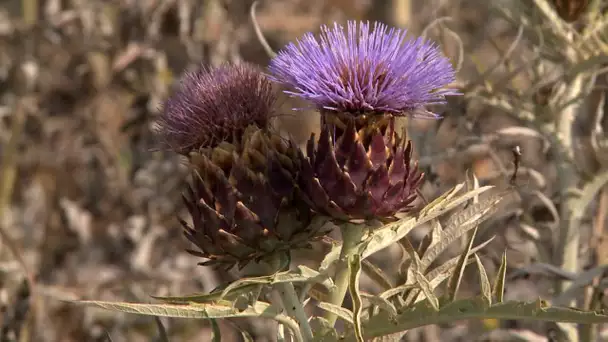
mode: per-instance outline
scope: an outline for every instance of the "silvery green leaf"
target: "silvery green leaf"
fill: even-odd
[[[387,311],[392,315],[397,315],[397,311],[394,305],[380,295],[376,295],[363,292],[360,292],[361,298],[378,307],[383,310]],[[387,292],[386,290],[383,294]]]
[[[420,244],[418,248],[418,254],[423,255],[428,249],[441,240],[441,235],[442,237],[443,231],[442,226],[438,218],[431,221],[431,228],[429,232],[423,239]]]
[[[422,290],[428,301],[437,312],[439,309],[439,302],[438,298],[434,294],[432,286],[423,274],[417,271],[414,274],[418,287]]]
[[[448,296],[451,301],[455,300],[457,295],[464,271],[467,264],[467,261],[470,254],[471,250],[476,234],[477,228],[477,224],[470,237],[467,245],[465,250],[461,255],[458,260],[457,264],[448,282]]]
[[[437,288],[445,279],[447,279],[454,269],[455,268],[460,257],[456,256],[441,264],[426,275],[426,277],[429,281],[433,289]],[[424,295],[420,296],[420,291],[417,289],[411,291],[408,295],[405,300],[405,304],[409,306],[410,305],[418,302],[426,298]],[[494,239],[492,238],[471,249],[471,253],[475,253],[484,247]],[[472,258],[468,258],[466,263],[467,265],[473,262]]]
[[[437,312],[428,301],[421,302],[409,309],[392,318],[384,312],[374,316],[363,324],[364,338],[366,340],[433,324],[446,324],[462,320],[476,319],[520,320],[555,321],[584,324],[608,323],[608,316],[595,312],[589,312],[568,308],[549,306],[545,301],[539,300],[528,302],[513,301],[488,305],[486,298],[480,297],[459,300],[443,305]],[[342,341],[356,341],[353,332],[349,332]]]
[[[270,304],[258,301],[255,305],[242,310],[233,307],[230,302],[222,301],[213,304],[209,303],[203,304],[198,303],[176,304],[151,304],[119,302],[93,301],[73,301],[73,303],[115,311],[152,316],[201,319],[238,318],[257,317],[273,319],[289,328],[299,342],[303,340],[297,321],[281,313],[279,309],[272,306]]]
[[[318,284],[330,290],[334,287],[333,281],[329,277],[303,265],[299,265],[296,270],[291,271],[279,272],[272,275],[257,277],[253,277],[240,279],[231,283],[219,290],[208,294],[197,294],[185,296],[163,297],[151,296],[155,299],[170,303],[186,303],[191,302],[202,303],[209,302],[224,298],[228,299],[235,298],[241,294],[249,294],[259,292],[259,285],[271,285],[279,283],[309,283]],[[253,302],[258,298],[252,298]]]
[[[332,313],[346,322],[352,324],[350,325],[354,325],[353,319],[353,315],[352,311],[349,310],[340,306],[336,305],[326,302],[320,302],[316,305],[320,308],[324,310]]]
[[[382,270],[368,260],[362,260],[362,268],[365,274],[377,284],[381,286],[384,291],[391,288],[394,286],[390,280]]]
[[[349,273],[350,274],[348,287],[353,303],[353,320],[355,332],[356,337],[358,342],[363,342],[361,327],[362,300],[359,291],[359,283],[361,271],[361,258],[359,254],[354,254],[350,256],[348,261]]]
[[[383,299],[388,299],[394,296],[402,293],[406,291],[407,290],[413,289],[417,286],[413,284],[404,284],[395,287],[386,291],[385,291],[378,296]]]
[[[320,272],[323,273],[328,270],[339,257],[342,247],[342,243],[337,241],[335,243],[334,241],[330,251],[321,262],[319,269]]]
[[[501,262],[493,288],[493,296],[498,303],[502,303],[504,295],[504,289],[506,276],[507,264],[507,258],[506,251],[504,251]]]
[[[229,284],[209,293],[200,293],[183,296],[151,296],[152,298],[168,303],[178,304],[183,303],[188,303],[192,302],[197,303],[207,303],[219,300],[221,299],[223,290]],[[239,296],[244,294],[248,294],[255,291],[259,285],[255,284],[249,284],[233,289],[230,294],[224,297],[224,299],[229,300],[235,299]]]
[[[415,281],[413,274],[419,271],[421,262],[419,257],[416,251],[411,243],[407,237],[405,237],[399,240],[399,244],[403,247],[403,249],[408,255],[411,262],[407,270],[406,279],[406,284],[413,284]]]
[[[493,188],[492,186],[486,186],[463,194],[453,198],[464,185],[462,184],[444,194],[441,201],[434,201],[426,207],[433,206],[432,210],[423,210],[415,217],[407,217],[374,230],[368,238],[366,243],[360,254],[364,259],[400,240],[408,234],[413,229],[434,219],[473,198]],[[340,255],[341,245],[333,247],[321,263],[320,272],[323,273],[327,270],[338,260]]]
[[[488,305],[492,305],[492,291],[490,282],[486,271],[480,259],[477,254],[473,254],[477,263],[480,280],[481,293],[483,298],[487,301]]]
[[[254,284],[273,285],[279,283],[285,283],[308,282],[321,284],[329,290],[333,289],[333,281],[328,277],[312,269],[305,266],[299,265],[297,271],[290,271],[280,272],[267,276],[247,278],[240,279],[232,283],[222,291],[222,298],[232,290],[241,286]]]
[[[470,207],[461,212],[454,214],[466,218],[446,227],[443,232],[442,239],[425,253],[425,254],[421,259],[421,270],[423,271],[452,243],[469,231],[475,228],[484,220],[496,209],[496,205],[504,198],[500,195],[495,195],[479,203],[471,205]]]
[[[454,186],[454,187],[438,197],[425,206],[421,211],[421,215],[425,215],[435,209],[440,207],[440,205],[451,200],[457,193],[465,187],[465,183],[461,183]]]

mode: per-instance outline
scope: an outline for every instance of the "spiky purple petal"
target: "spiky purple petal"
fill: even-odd
[[[321,110],[356,114],[381,113],[389,113],[395,115],[426,113],[425,105],[445,103],[445,95],[459,95],[456,91],[443,88],[455,80],[455,72],[449,60],[443,56],[438,46],[421,38],[406,39],[406,31],[387,27],[381,23],[375,22],[370,30],[370,22],[361,22],[349,21],[346,29],[335,23],[333,27],[321,26],[321,35],[317,38],[311,33],[305,34],[296,44],[291,43],[270,62],[271,79],[294,88],[286,93],[308,100]]]
[[[158,125],[158,130],[168,145],[177,152],[186,154],[191,151],[204,147],[213,147],[225,140],[229,140],[235,135],[239,135],[250,125],[255,125],[263,129],[268,125],[276,99],[276,95],[273,91],[271,82],[254,66],[249,64],[233,65],[226,64],[215,68],[211,68],[203,66],[193,71],[185,73],[181,79],[178,89],[166,100]]]

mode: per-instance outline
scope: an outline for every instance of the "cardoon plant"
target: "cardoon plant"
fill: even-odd
[[[309,141],[302,185],[303,189],[313,200],[316,211],[347,222],[357,219],[369,220],[376,219],[385,220],[393,218],[395,214],[410,209],[423,175],[418,172],[416,164],[411,165],[412,145],[394,127],[395,117],[411,115],[434,118],[438,116],[426,110],[426,105],[444,103],[446,95],[456,95],[455,91],[443,88],[455,79],[453,67],[437,46],[420,38],[406,40],[404,31],[391,29],[380,23],[369,24],[349,21],[346,31],[336,23],[332,28],[323,25],[320,37],[307,34],[295,44],[291,43],[271,61],[270,69],[274,80],[290,87],[287,93],[310,101],[321,113],[321,133],[319,146],[315,149],[313,138]],[[354,252],[363,232],[350,224],[341,226],[344,243],[343,258]],[[338,288],[331,301],[339,305],[346,291],[348,268],[343,264],[337,272]],[[329,314],[330,321],[336,317]]]
[[[278,324],[278,340],[313,341],[363,341],[378,337],[401,338],[409,329],[430,324],[442,324],[470,318],[527,319],[589,323],[608,322],[608,316],[599,313],[552,307],[542,300],[530,302],[505,302],[504,293],[507,265],[504,254],[493,285],[477,253],[490,240],[474,245],[478,227],[513,189],[492,192],[493,186],[480,187],[474,175],[431,202],[413,206],[422,178],[412,154],[413,146],[394,123],[401,116],[439,117],[427,110],[426,105],[445,103],[445,96],[458,94],[445,87],[454,80],[454,71],[437,46],[420,38],[405,40],[404,33],[381,24],[349,23],[346,32],[340,26],[322,27],[321,37],[308,34],[279,53],[270,63],[271,79],[290,87],[287,93],[307,99],[321,114],[322,130],[318,140],[312,135],[303,153],[291,140],[280,137],[270,126],[275,96],[269,80],[252,66],[226,66],[187,73],[178,89],[165,105],[158,127],[164,142],[178,153],[188,156],[194,178],[183,197],[194,224],[183,223],[187,237],[198,249],[192,253],[206,259],[202,265],[227,267],[250,265],[260,266],[255,277],[243,272],[241,278],[210,293],[160,298],[161,304],[85,302],[100,307],[141,314],[207,319],[255,317],[274,319]],[[316,270],[300,265],[290,269],[285,268],[292,250],[309,245],[326,233],[319,223],[327,219],[341,228],[343,243],[335,243]],[[403,260],[391,270],[381,270],[365,258],[395,243],[403,250]],[[457,296],[466,265],[474,263],[479,271],[480,295],[458,300]],[[438,257],[454,241],[465,239],[464,249],[460,255],[437,264]],[[429,232],[416,249],[407,236],[412,229],[429,223]],[[379,293],[363,293],[359,288],[359,278],[364,271],[380,287]],[[325,312],[325,317],[309,316],[303,307],[310,305]],[[266,290],[275,290],[283,302],[275,303],[266,296]],[[347,290],[352,300],[352,308],[342,304]],[[337,317],[346,323],[346,329],[336,328]],[[445,281],[445,289],[440,297],[435,291]],[[214,329],[215,339],[221,339],[218,329]],[[388,273],[397,274],[397,285]]]
[[[183,198],[193,221],[192,227],[182,220],[187,238],[199,248],[191,253],[208,259],[202,265],[222,265],[229,268],[237,264],[241,267],[252,261],[258,261],[265,257],[276,257],[277,252],[287,253],[293,248],[305,247],[324,234],[317,226],[311,225],[312,213],[297,194],[297,177],[301,168],[301,154],[294,142],[282,138],[271,130],[270,125],[276,98],[271,83],[253,66],[245,64],[240,66],[226,65],[213,69],[203,67],[183,76],[179,87],[165,103],[159,123],[159,132],[167,144],[177,152],[187,155],[193,171],[192,181]]]

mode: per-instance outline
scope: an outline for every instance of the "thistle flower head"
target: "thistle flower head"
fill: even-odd
[[[420,38],[405,40],[405,30],[389,29],[386,25],[375,22],[371,28],[369,23],[349,21],[345,32],[343,27],[336,24],[332,28],[321,26],[321,35],[317,38],[311,33],[307,33],[295,44],[291,43],[271,61],[270,70],[274,81],[293,87],[288,93],[310,101],[322,111],[349,113],[355,115],[376,113],[397,115],[422,114],[437,115],[424,111],[424,105],[445,103],[445,95],[458,95],[456,91],[441,88],[455,80],[455,73],[448,59],[444,57],[437,46]]]
[[[276,97],[272,89],[272,84],[257,68],[249,64],[231,65],[226,64],[215,68],[201,67],[194,71],[185,73],[181,80],[178,88],[165,103],[158,125],[159,132],[169,146],[178,153],[187,154],[192,151],[200,148],[213,147],[224,141],[230,141],[236,137],[240,136],[249,125],[254,125],[264,129],[269,123]]]
[[[311,210],[297,193],[297,176],[303,155],[296,144],[270,132],[250,125],[241,138],[236,153],[234,144],[223,143],[214,148],[192,153],[190,160],[194,170],[194,180],[183,198],[193,220],[192,226],[182,221],[186,237],[198,248],[192,254],[209,259],[203,265],[230,267],[236,265],[242,267],[252,261],[256,261],[295,249],[309,246],[311,242],[322,237],[327,233],[322,226],[311,224],[313,218]]]

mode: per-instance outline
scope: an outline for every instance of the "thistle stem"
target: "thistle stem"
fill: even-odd
[[[329,303],[339,306],[343,305],[344,298],[348,289],[350,274],[350,270],[348,266],[347,258],[357,252],[357,248],[364,234],[364,225],[346,224],[340,226],[343,242],[339,261],[336,266],[336,271],[334,281],[336,287],[330,294]],[[337,316],[331,312],[327,311],[325,317],[331,326],[334,326],[337,319]]]
[[[313,341],[313,335],[311,327],[308,321],[308,317],[301,302],[300,301],[292,283],[275,283],[275,288],[279,293],[285,309],[289,315],[297,320],[306,341]]]

